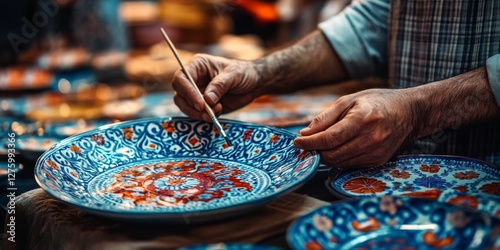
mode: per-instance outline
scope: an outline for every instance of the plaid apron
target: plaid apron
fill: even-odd
[[[432,1],[416,0],[391,0],[391,11],[389,25],[389,81],[395,87],[404,88],[449,78],[485,65],[487,58],[500,53],[500,0],[436,0]],[[445,131],[441,131],[417,141],[407,153],[453,154],[467,156],[482,159],[500,166],[500,118],[493,121],[477,125],[450,129]],[[449,114],[455,116],[460,120],[460,114]],[[476,97],[471,96],[471,101]]]

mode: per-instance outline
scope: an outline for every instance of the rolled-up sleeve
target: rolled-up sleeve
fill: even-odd
[[[490,85],[493,93],[496,99],[497,105],[500,106],[500,53],[489,58],[486,63],[486,67],[487,71],[488,79]]]
[[[388,58],[387,51],[389,11],[390,7],[389,0],[367,0],[348,6],[344,11],[333,17],[319,24],[319,28],[329,41],[344,64],[351,77],[355,79],[360,79],[371,76],[379,76],[383,77],[387,76],[388,70]]]

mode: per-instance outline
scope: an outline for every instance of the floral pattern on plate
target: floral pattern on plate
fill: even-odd
[[[292,145],[296,135],[285,130],[254,124],[226,120],[222,120],[222,124],[234,146],[228,146],[212,123],[179,117],[177,118],[154,118],[130,121],[103,126],[62,140],[40,157],[35,167],[35,176],[40,186],[54,196],[70,204],[104,216],[126,219],[163,219],[173,222],[183,221],[187,218],[191,221],[207,221],[226,217],[266,203],[300,186],[313,175],[319,164],[319,155],[315,152],[310,152],[297,149]]]
[[[479,212],[450,204],[412,197],[402,197],[382,196],[380,197],[368,197],[335,203],[316,209],[295,221],[288,230],[287,239],[292,249],[495,249],[500,247],[500,220]]]
[[[481,210],[495,216],[498,216],[494,205],[480,196],[488,196],[500,199],[500,169],[488,163],[468,158],[451,156],[417,155],[415,156],[400,156],[394,161],[372,168],[340,173],[327,181],[327,185],[334,194],[351,197],[397,195],[425,198],[449,202],[455,204],[460,203],[467,207]],[[453,199],[449,196],[454,192],[460,195]]]

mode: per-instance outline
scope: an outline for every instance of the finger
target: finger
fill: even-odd
[[[216,104],[231,88],[233,86],[232,82],[234,82],[234,79],[235,75],[233,74],[228,73],[227,71],[223,71],[212,79],[206,88],[204,92],[204,97],[208,104],[212,106]]]
[[[340,99],[327,109],[316,116],[310,124],[305,128],[300,131],[300,134],[305,136],[310,135],[325,130],[344,116],[349,110],[353,105],[353,104],[349,102],[343,101],[345,99]]]
[[[347,170],[353,168],[363,168],[375,166],[385,163],[392,155],[382,150],[377,145],[366,147],[366,139],[362,137],[358,137],[355,139],[350,141],[345,144],[334,149],[322,151],[320,152],[322,163],[328,166],[337,168],[343,170]],[[377,146],[377,150],[373,148]]]
[[[206,113],[205,111],[199,111],[195,109],[182,97],[176,93],[174,93],[174,103],[178,106],[180,110],[188,116],[194,119],[201,120],[206,120],[202,115]],[[211,118],[207,119],[210,120],[210,119]]]
[[[307,136],[303,136],[297,137],[294,141],[294,145],[299,148],[306,150],[327,150],[331,149],[336,148],[350,140],[356,136],[360,133],[359,124],[355,124],[348,119],[344,119],[324,131]]]
[[[177,70],[174,76],[172,83],[173,88],[177,94],[181,96],[185,100],[189,100],[189,106],[190,106],[198,111],[204,111],[204,101],[194,86],[190,82],[185,75],[181,70]]]

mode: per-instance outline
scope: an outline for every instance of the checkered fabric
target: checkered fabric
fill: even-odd
[[[389,67],[389,81],[394,86],[404,88],[449,78],[485,65],[488,58],[500,52],[500,1],[494,0],[436,0],[432,1],[414,0],[392,0],[391,5],[389,28],[389,45],[388,49]],[[492,162],[500,166],[500,119],[488,123],[440,132],[417,142],[409,153],[419,153],[450,154],[468,156],[482,159]],[[455,116],[459,118],[460,114],[450,114]]]

